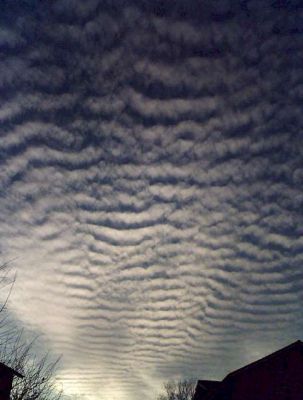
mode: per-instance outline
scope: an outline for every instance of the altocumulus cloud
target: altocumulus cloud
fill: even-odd
[[[15,262],[18,278],[10,306],[16,318],[46,335],[54,352],[63,354],[63,363],[58,375],[68,395],[75,393],[94,399],[152,399],[163,380],[183,376],[219,378],[225,373],[302,335],[303,245],[303,171],[302,102],[303,98],[302,47],[303,10],[299,8],[300,1],[231,2],[227,1],[108,1],[88,0],[26,1],[4,0],[1,5],[0,52],[1,125],[0,132],[0,247],[3,260],[19,257]]]

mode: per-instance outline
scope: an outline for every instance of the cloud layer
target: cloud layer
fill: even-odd
[[[226,372],[300,337],[302,330],[303,248],[302,87],[302,10],[297,2],[241,2],[236,6],[227,1],[213,2],[123,2],[60,0],[46,5],[36,1],[4,1],[0,33],[0,89],[3,94],[0,106],[0,248],[3,260],[17,257],[18,278],[11,306],[18,318],[45,334],[55,352],[63,354],[63,366],[58,376],[68,394],[76,393],[94,399],[152,399],[163,380],[178,377],[221,378]]]

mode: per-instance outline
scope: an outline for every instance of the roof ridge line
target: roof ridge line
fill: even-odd
[[[231,372],[224,377],[222,381],[223,382],[229,378],[244,370],[254,366],[267,360],[275,357],[287,350],[298,345],[302,346],[303,348],[303,342],[300,340],[296,341],[265,356],[242,367],[239,368]]]

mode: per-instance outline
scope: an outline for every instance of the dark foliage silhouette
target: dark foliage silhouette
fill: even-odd
[[[195,387],[196,383],[192,380],[188,380],[184,379],[185,380],[174,381],[170,381],[166,382],[163,386],[163,391],[164,392],[159,395],[157,400],[193,400],[195,392]]]
[[[0,361],[22,374],[24,378],[14,378],[10,400],[59,400],[62,395],[62,391],[57,388],[54,375],[58,360],[52,361],[48,354],[39,357],[35,355],[36,349],[37,337],[29,341],[26,336],[24,331],[16,326],[9,316],[7,309],[7,305],[16,277],[12,275],[10,266],[6,263],[1,265],[0,270],[0,292],[5,293],[4,299],[0,308]]]

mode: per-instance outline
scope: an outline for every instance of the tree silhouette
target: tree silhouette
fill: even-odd
[[[195,389],[195,381],[193,380],[189,380],[183,379],[185,380],[174,381],[170,381],[166,382],[163,386],[163,391],[164,392],[159,395],[157,400],[192,400],[194,399]]]
[[[18,378],[14,378],[11,394],[11,400],[60,400],[63,391],[58,389],[54,376],[55,370],[59,359],[52,361],[47,353],[41,357],[36,357],[35,352],[37,337],[28,342],[24,331],[16,326],[16,324],[10,318],[7,312],[7,303],[12,290],[15,279],[15,275],[11,274],[10,264],[6,263],[0,266],[0,291],[4,292],[8,286],[8,290],[0,307],[0,361],[25,376],[22,379]]]

